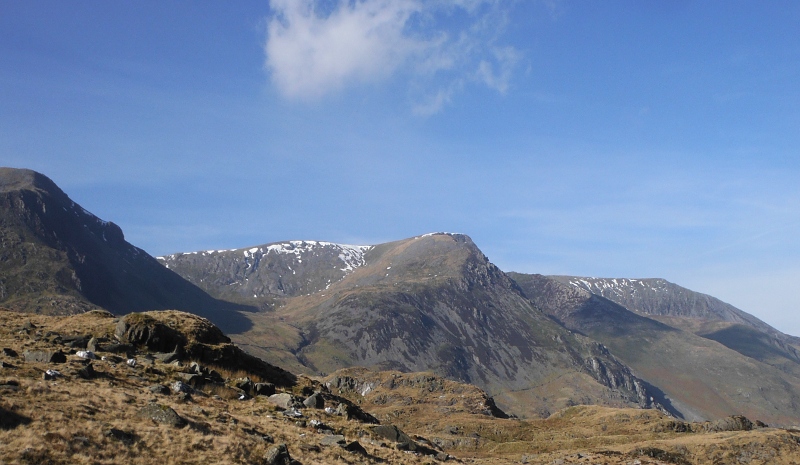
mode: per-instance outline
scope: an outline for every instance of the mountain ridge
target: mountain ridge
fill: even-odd
[[[115,224],[98,218],[73,201],[49,178],[31,170],[0,168],[0,243],[3,249],[0,264],[0,305],[16,310],[44,313],[78,313],[101,307],[118,314],[144,310],[165,309],[187,310],[205,316],[226,315],[226,330],[243,330],[248,321],[238,315],[249,308],[213,298],[175,273],[166,269],[143,250],[127,242],[121,229]]]
[[[510,273],[532,300],[546,312],[555,315],[566,327],[585,334],[604,344],[622,361],[635,369],[644,380],[661,388],[667,396],[667,403],[675,406],[684,418],[695,420],[712,418],[727,414],[742,414],[779,424],[790,424],[800,415],[800,381],[797,363],[786,360],[789,368],[766,363],[714,340],[682,329],[682,325],[669,325],[668,321],[658,316],[653,317],[632,311],[619,304],[585,289],[547,276]]]

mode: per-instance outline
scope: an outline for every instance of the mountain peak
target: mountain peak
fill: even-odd
[[[28,190],[45,191],[54,194],[66,195],[50,178],[38,172],[28,169],[22,169],[6,167],[0,167],[0,192],[9,192],[23,190]]]

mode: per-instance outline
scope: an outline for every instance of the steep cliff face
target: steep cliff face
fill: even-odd
[[[16,310],[43,313],[75,313],[98,307],[120,314],[135,311],[159,309],[175,309],[189,311],[218,320],[224,315],[228,321],[220,321],[226,329],[244,329],[245,320],[233,311],[244,307],[218,301],[159,264],[154,258],[126,241],[121,229],[113,223],[101,220],[74,202],[48,178],[34,171],[0,168],[0,272],[0,304]]]
[[[770,423],[779,424],[790,424],[800,417],[800,380],[793,371],[762,362],[716,341],[665,323],[672,321],[657,315],[659,321],[631,311],[620,305],[583,288],[547,276],[510,273],[526,294],[539,308],[559,319],[566,327],[585,334],[601,343],[651,385],[657,386],[665,395],[659,401],[682,417],[697,420],[743,413]],[[756,332],[752,327],[736,325],[740,327]]]

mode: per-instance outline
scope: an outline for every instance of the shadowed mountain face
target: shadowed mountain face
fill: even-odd
[[[245,330],[248,322],[235,311],[239,306],[216,300],[176,274],[166,269],[145,252],[125,241],[122,231],[117,225],[99,219],[75,203],[47,177],[30,170],[0,168],[0,281],[0,305],[19,311],[53,314],[76,313],[99,307],[121,314],[142,310],[173,309],[189,311],[220,322],[227,330]]]
[[[577,287],[615,302],[630,310],[646,315],[689,318],[731,322],[750,326],[765,332],[778,333],[775,329],[753,316],[711,296],[692,291],[662,279],[633,279],[550,276],[554,280]]]
[[[705,419],[734,414],[745,414],[775,424],[792,424],[800,417],[800,390],[799,365],[787,358],[787,354],[770,345],[773,337],[748,325],[702,319],[698,317],[654,316],[657,320],[629,310],[615,302],[588,291],[584,286],[567,283],[559,277],[510,273],[526,294],[539,308],[557,318],[567,327],[587,335],[607,346],[614,355],[633,368],[639,376],[662,390],[666,396],[662,403],[673,407],[686,419]],[[701,335],[685,329],[693,322],[698,333],[709,332]],[[657,306],[654,298],[649,305]],[[705,313],[707,318],[715,313]]]
[[[580,288],[607,299],[638,313],[720,343],[744,355],[800,376],[800,354],[796,347],[798,338],[784,334],[755,317],[714,297],[692,291],[662,279],[625,279],[552,276],[554,280]]]
[[[161,258],[163,263],[218,297],[233,295],[230,289],[243,289],[238,298],[258,301],[267,311],[250,315],[254,330],[232,337],[267,360],[301,371],[328,373],[347,366],[363,366],[404,371],[431,371],[454,380],[473,383],[489,391],[503,408],[522,415],[547,414],[559,407],[576,403],[598,403],[608,405],[653,405],[648,388],[599,344],[568,331],[532,305],[506,275],[491,263],[466,235],[438,233],[370,247],[345,246],[313,241],[294,241],[223,252],[180,254]]]

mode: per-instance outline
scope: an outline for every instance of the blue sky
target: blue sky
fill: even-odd
[[[0,0],[0,164],[43,171],[88,210],[123,227],[128,240],[155,255],[191,250],[233,248],[289,239],[315,239],[358,244],[378,243],[435,231],[466,232],[502,270],[611,277],[660,277],[725,300],[792,334],[800,335],[800,154],[800,2],[562,1],[409,0],[226,2],[199,1],[81,2]]]

